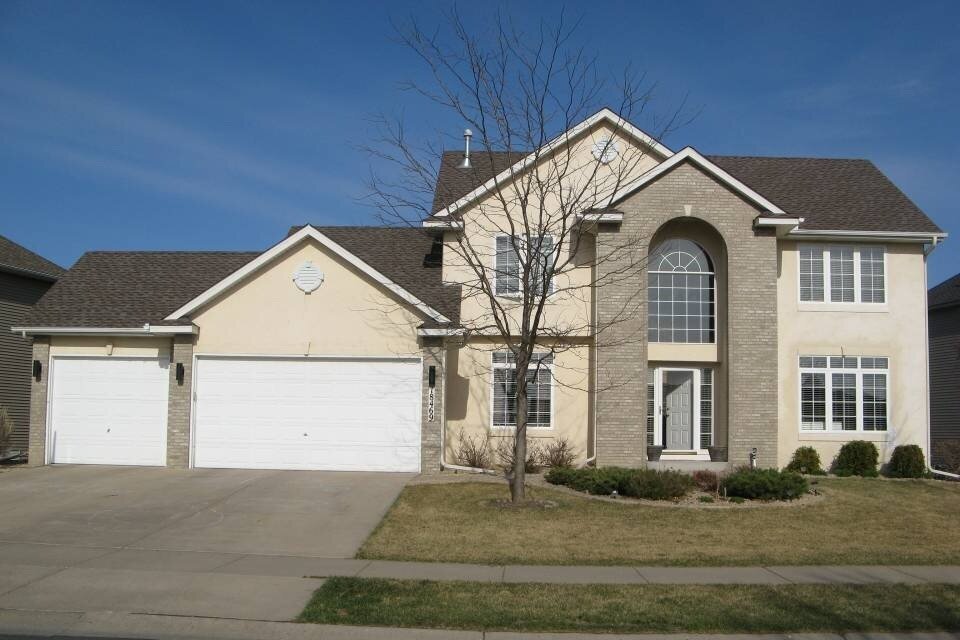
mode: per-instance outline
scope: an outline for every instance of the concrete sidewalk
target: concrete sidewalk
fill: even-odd
[[[110,638],[166,640],[279,640],[442,640],[672,640],[960,640],[960,633],[850,633],[842,634],[820,633],[810,634],[624,634],[534,633],[465,631],[320,625],[135,614],[106,612],[96,613],[61,613],[0,610],[0,640],[6,636],[40,638]]]

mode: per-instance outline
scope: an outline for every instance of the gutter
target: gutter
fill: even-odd
[[[171,326],[167,325],[155,326],[146,323],[142,327],[132,328],[128,327],[114,328],[90,327],[55,327],[29,326],[11,327],[11,332],[19,333],[25,338],[29,335],[72,335],[77,336],[114,335],[136,337],[147,337],[183,334],[199,334],[199,329],[194,325],[183,325]]]
[[[878,241],[912,243],[923,243],[935,245],[947,238],[948,234],[940,232],[914,232],[892,231],[863,231],[794,229],[785,235],[790,238],[814,240],[835,240],[839,238],[849,240]]]

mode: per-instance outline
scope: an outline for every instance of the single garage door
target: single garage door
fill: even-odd
[[[418,471],[420,466],[420,405],[421,365],[419,360],[381,359],[311,359],[201,357],[197,359],[194,435],[194,467],[333,470]]]
[[[161,466],[165,464],[166,454],[167,403],[169,383],[169,365],[167,359],[114,357],[92,358],[54,358],[50,378],[50,454],[52,463],[66,463]]]

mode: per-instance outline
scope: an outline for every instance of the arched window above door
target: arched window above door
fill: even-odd
[[[715,272],[712,261],[704,249],[691,240],[676,238],[663,241],[650,252],[648,262],[648,338],[649,342],[696,343],[714,343],[716,338]]]

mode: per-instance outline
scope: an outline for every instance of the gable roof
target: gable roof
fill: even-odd
[[[260,252],[122,252],[97,251],[87,253],[46,293],[23,321],[24,326],[30,328],[142,328],[146,323],[155,326],[183,326],[185,320],[169,319],[172,314],[264,255]],[[459,288],[442,284],[440,268],[424,266],[424,257],[433,249],[433,238],[420,229],[397,229],[378,227],[318,227],[324,234],[430,306],[440,311],[449,322],[455,322],[459,314]],[[448,323],[430,319],[431,326],[443,326]],[[303,227],[295,227],[292,232],[297,234]]]
[[[465,173],[472,173],[474,177],[486,175],[481,181],[473,184],[468,191],[451,201],[447,194],[455,190],[444,184],[444,191],[440,191],[439,175],[433,204],[437,204],[439,193],[443,196],[441,200],[448,203],[441,207],[433,209],[432,217],[446,217],[490,191],[496,184],[525,169],[538,160],[547,156],[555,149],[575,139],[600,123],[607,123],[623,135],[631,137],[665,157],[669,157],[674,154],[670,149],[654,138],[608,108],[603,108],[578,124],[561,133],[539,148],[540,153],[536,155],[531,152],[515,151],[493,152],[481,150],[471,153],[471,162],[475,157],[490,156],[480,161],[480,171],[465,170]],[[461,175],[448,172],[448,181],[452,175],[460,181]],[[441,159],[441,172],[444,165]],[[463,178],[463,184],[469,182]]]
[[[0,270],[50,281],[55,280],[64,273],[64,269],[52,262],[5,237],[0,235]]]
[[[786,212],[804,218],[801,229],[889,232],[919,232],[942,233],[941,229],[925,214],[870,161],[860,159],[800,158],[725,156],[707,156],[710,160],[781,206]]]
[[[315,227],[308,224],[290,234],[286,238],[169,314],[164,320],[173,321],[188,318],[190,314],[212,301],[257,271],[266,267],[276,258],[295,246],[308,239],[316,241],[391,292],[435,321],[441,323],[450,323],[449,318],[361,258],[355,253]],[[361,243],[357,240],[369,240],[369,229],[385,229],[374,227],[354,227],[355,234],[341,234],[341,238],[352,240],[354,246],[364,246],[370,254],[371,242]],[[424,232],[416,229],[408,229],[430,240],[431,248],[434,242]],[[389,247],[394,252],[401,252],[403,247],[394,245]],[[418,256],[422,269],[425,253]]]
[[[804,218],[801,229],[828,231],[918,232],[941,233],[941,229],[925,214],[869,160],[706,155],[702,156],[757,193],[778,206],[787,214]],[[478,186],[486,175],[483,169],[477,170],[478,177],[473,177],[471,171],[455,168],[463,154],[457,152],[444,153],[439,175],[434,202],[456,200]],[[508,167],[515,161],[512,155],[501,152],[482,152],[497,168]]]
[[[693,148],[688,146],[635,179],[626,184],[605,203],[600,203],[602,207],[610,207],[632,194],[684,162],[688,162],[696,165],[715,179],[753,203],[765,212],[776,214],[784,214],[784,210],[703,156]]]
[[[949,306],[960,304],[960,273],[930,289],[928,293],[928,306],[931,308]]]
[[[141,327],[145,324],[164,324],[163,319],[169,312],[197,295],[259,255],[255,252],[123,252],[97,251],[85,253],[38,302],[22,322],[27,327],[125,328]]]

